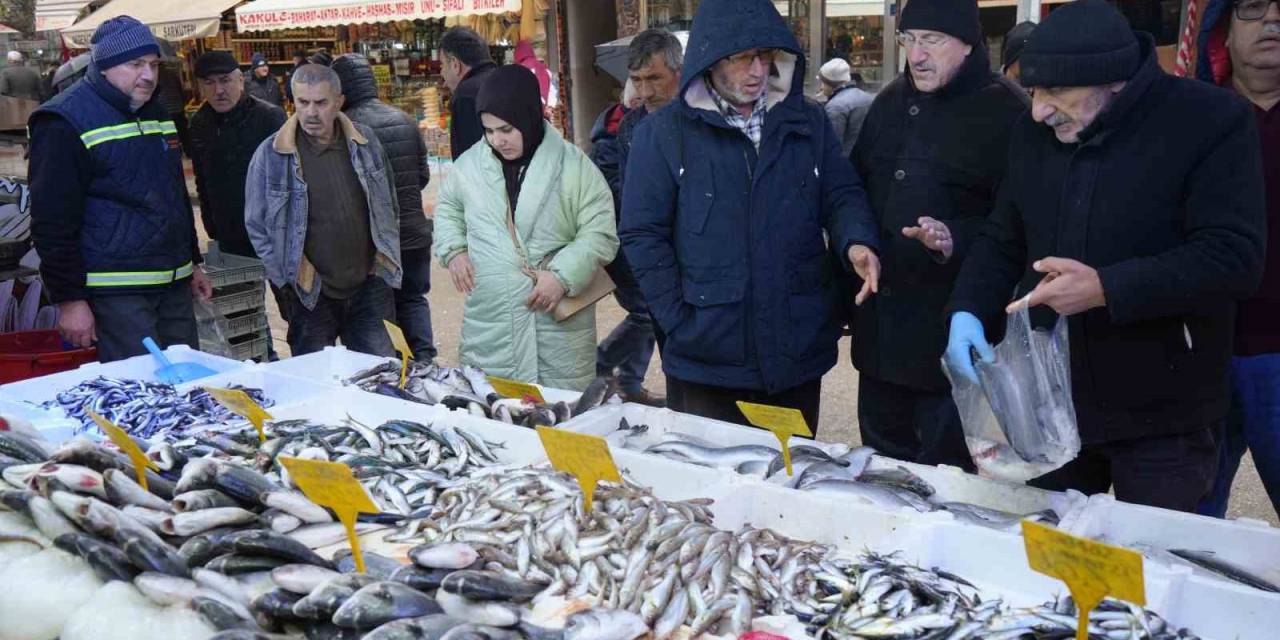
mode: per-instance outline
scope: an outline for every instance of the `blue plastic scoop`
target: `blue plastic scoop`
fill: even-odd
[[[161,366],[154,373],[160,381],[169,384],[178,384],[213,375],[218,372],[208,367],[197,363],[186,362],[173,364],[150,336],[143,339],[143,345]]]

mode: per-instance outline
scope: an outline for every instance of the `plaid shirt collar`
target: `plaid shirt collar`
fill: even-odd
[[[742,131],[758,150],[761,142],[763,126],[766,110],[766,91],[761,95],[754,105],[750,117],[744,117],[737,107],[725,100],[714,87],[708,77],[705,82],[709,93],[717,107],[730,125]]]

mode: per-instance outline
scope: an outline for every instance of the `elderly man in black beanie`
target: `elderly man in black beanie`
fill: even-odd
[[[1165,74],[1158,65],[1152,37],[1132,32],[1123,18],[1103,0],[1079,0],[1055,10],[1036,30],[1021,58],[1022,82],[1033,90],[1033,111],[1014,126],[1008,169],[997,206],[962,269],[949,305],[951,333],[946,358],[953,375],[975,378],[971,349],[987,362],[994,358],[986,336],[997,337],[1005,325],[1005,313],[1029,304],[1035,327],[1050,326],[1059,315],[1068,318],[1072,395],[1083,448],[1075,461],[1032,482],[1042,488],[1102,493],[1113,487],[1119,500],[1190,512],[1208,491],[1218,462],[1214,431],[1228,411],[1227,367],[1232,354],[1234,303],[1250,295],[1261,279],[1263,254],[1264,190],[1257,129],[1248,103],[1218,88]]]
[[[994,74],[981,37],[976,0],[912,0],[902,12],[899,40],[907,51],[909,71],[886,87],[873,102],[851,159],[863,178],[879,229],[880,252],[885,266],[880,294],[852,311],[854,322],[852,356],[859,373],[859,424],[863,443],[897,459],[972,468],[957,410],[938,363],[946,344],[945,326],[938,321],[972,240],[994,206],[998,186],[1005,171],[1009,134],[1016,119],[1026,110],[1026,96],[1019,88]]]

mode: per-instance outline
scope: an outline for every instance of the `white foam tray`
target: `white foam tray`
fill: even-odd
[[[635,403],[608,404],[592,410],[559,425],[563,429],[592,435],[605,436],[618,430],[621,419],[625,417],[632,426],[644,424],[648,426],[647,434],[631,439],[641,448],[660,443],[667,432],[683,433],[710,441],[722,446],[749,445],[761,445],[779,449],[778,439],[769,432],[762,429],[715,420]],[[797,442],[815,445],[831,451],[832,444],[795,438]]]
[[[53,399],[57,394],[82,382],[101,376],[158,382],[155,372],[160,366],[151,355],[146,354],[110,363],[87,363],[76,369],[31,379],[0,385],[0,397],[39,404]],[[166,356],[174,363],[197,363],[208,367],[219,373],[223,373],[244,368],[246,363],[198,351],[184,345],[176,345],[165,350]]]
[[[283,359],[276,362],[262,365],[272,371],[337,386],[343,386],[343,381],[358,372],[373,367],[389,360],[398,360],[351,351],[341,346],[332,346],[311,354]],[[579,392],[539,386],[545,399],[550,402],[564,401],[571,404],[581,396]]]
[[[201,387],[216,387],[227,388],[235,385],[262,390],[266,398],[272,400],[272,407],[283,406],[320,399],[333,392],[333,388],[328,385],[297,377],[272,372],[263,365],[250,364],[238,370],[230,371],[177,386],[179,393]]]

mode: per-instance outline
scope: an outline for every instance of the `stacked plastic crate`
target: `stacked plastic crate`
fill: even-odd
[[[265,304],[265,270],[260,260],[220,252],[215,242],[210,242],[209,252],[205,256],[204,268],[213,286],[212,306],[219,316],[224,319],[222,329],[231,346],[234,358],[238,360],[254,359],[260,361],[266,361],[271,338]],[[201,350],[207,350],[204,344]]]

